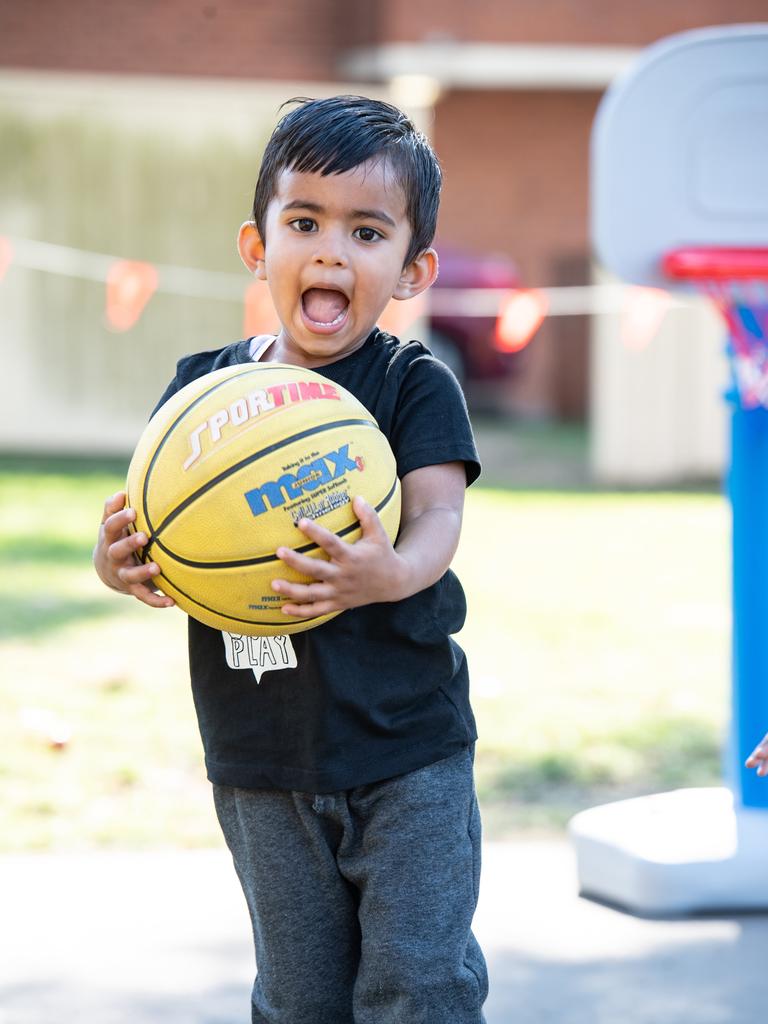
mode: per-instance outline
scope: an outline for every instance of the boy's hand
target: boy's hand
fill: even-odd
[[[768,775],[768,734],[766,734],[745,762],[746,767],[757,769],[756,774],[761,777]]]
[[[152,607],[169,607],[175,604],[173,599],[157,592],[150,581],[161,572],[159,566],[153,562],[142,564],[137,559],[138,553],[148,540],[146,533],[130,533],[127,526],[135,520],[135,510],[125,507],[126,494],[119,492],[106,500],[97,542],[93,554],[94,565],[99,578],[113,590],[132,596]]]
[[[303,533],[325,551],[329,560],[311,558],[283,547],[277,549],[277,556],[288,565],[317,581],[309,584],[298,584],[279,579],[272,582],[273,590],[289,599],[283,608],[285,614],[303,618],[327,614],[372,603],[399,601],[435,583],[447,569],[455,552],[460,532],[466,477],[463,463],[455,462],[424,467],[411,471],[402,478],[402,508],[400,530],[395,548],[391,543],[374,509],[360,497],[354,498],[353,509],[361,524],[362,535],[355,544],[349,544],[311,520],[301,519],[299,526]]]
[[[409,572],[407,562],[396,553],[376,512],[362,497],[353,499],[353,509],[362,527],[362,535],[355,544],[349,544],[311,519],[301,519],[297,525],[308,539],[320,546],[328,556],[328,561],[304,555],[280,546],[275,553],[285,564],[316,581],[309,584],[292,583],[279,578],[272,582],[272,589],[289,600],[283,607],[284,614],[302,618],[318,616],[367,604],[398,599]]]

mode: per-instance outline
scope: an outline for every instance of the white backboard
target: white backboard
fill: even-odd
[[[768,23],[707,28],[673,35],[646,49],[630,69],[610,86],[599,108],[593,128],[591,182],[592,235],[597,258],[607,270],[634,284],[670,287],[658,264],[664,252],[684,246],[768,247]]]

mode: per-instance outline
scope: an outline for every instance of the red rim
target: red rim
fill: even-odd
[[[669,251],[662,259],[662,268],[665,275],[671,279],[684,280],[730,280],[741,279],[768,280],[768,248],[739,248],[687,247]]]

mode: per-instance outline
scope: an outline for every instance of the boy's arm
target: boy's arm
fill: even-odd
[[[394,549],[374,509],[359,497],[354,499],[353,508],[361,524],[362,535],[356,543],[349,544],[314,521],[302,520],[298,526],[308,538],[322,547],[329,561],[307,557],[287,548],[279,548],[276,555],[288,565],[316,580],[309,584],[298,584],[278,579],[273,582],[273,589],[289,600],[283,607],[285,614],[297,617],[318,616],[367,604],[402,600],[435,583],[449,567],[459,541],[467,473],[462,462],[453,462],[423,467],[406,474],[402,481],[402,507],[400,532]]]
[[[399,594],[386,600],[400,600],[426,588],[441,578],[450,565],[459,543],[467,479],[464,464],[459,462],[424,467],[407,474],[402,481],[402,507],[400,531],[394,549],[397,555],[405,561],[408,570]]]
[[[766,734],[745,762],[746,767],[752,768],[756,768],[756,774],[761,777],[768,774],[768,734]]]
[[[119,491],[106,500],[96,545],[93,554],[94,565],[99,578],[110,588],[124,594],[133,596],[144,603],[153,607],[169,607],[175,604],[174,600],[158,592],[152,587],[151,580],[161,571],[155,562],[143,564],[137,561],[138,552],[147,542],[147,536],[141,532],[131,533],[128,528],[135,519],[135,510],[125,507],[126,494]]]

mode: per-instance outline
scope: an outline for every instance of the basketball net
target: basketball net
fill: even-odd
[[[742,409],[752,409],[759,407],[768,408],[768,340],[766,336],[768,324],[768,290],[763,282],[708,282],[701,288],[714,302],[727,324],[729,335],[727,350],[736,389]]]
[[[768,250],[754,249],[701,249],[677,249],[664,257],[663,268],[669,278],[691,281],[704,294],[712,300],[727,325],[729,337],[726,351],[730,362],[736,395],[742,409],[768,408]]]

